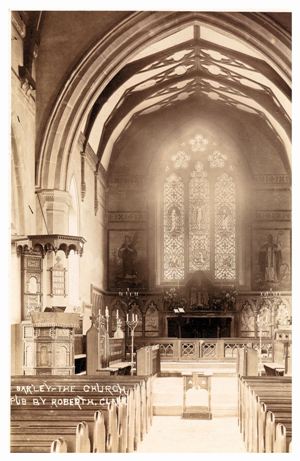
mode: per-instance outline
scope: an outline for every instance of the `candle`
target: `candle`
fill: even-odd
[[[105,316],[108,317],[109,316],[108,307],[109,306],[106,306],[105,311]]]
[[[126,320],[128,323],[128,312],[126,315]]]
[[[117,320],[119,317],[118,310],[117,308],[116,315]]]

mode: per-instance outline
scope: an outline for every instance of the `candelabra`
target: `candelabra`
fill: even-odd
[[[137,314],[133,314],[134,313],[132,313],[130,318],[128,313],[126,316],[126,324],[129,328],[130,329],[131,341],[131,375],[133,375],[134,361],[134,331],[136,327],[138,324],[138,319]]]
[[[132,313],[130,318],[128,312],[126,315],[126,324],[130,331],[131,341],[131,375],[133,375],[134,359],[133,360],[134,352],[134,331],[138,324],[138,319],[137,314]],[[127,307],[128,311],[130,306],[130,301],[136,299],[139,295],[138,291],[132,291],[128,288],[124,291],[119,291],[119,296],[125,298]]]

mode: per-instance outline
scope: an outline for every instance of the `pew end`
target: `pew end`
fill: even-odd
[[[65,440],[61,437],[58,437],[60,438],[54,440],[51,445],[50,452],[53,453],[67,453],[67,444]]]

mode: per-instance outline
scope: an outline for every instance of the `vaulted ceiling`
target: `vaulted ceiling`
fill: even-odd
[[[101,93],[94,104],[86,123],[84,132],[86,139],[93,147],[105,169],[108,168],[114,143],[120,138],[137,118],[144,115],[151,114],[173,107],[179,110],[182,103],[193,105],[212,107],[214,105],[219,112],[228,109],[227,113],[232,115],[237,109],[241,115],[252,114],[267,128],[272,130],[274,138],[279,138],[284,146],[290,143],[290,104],[291,92],[288,84],[262,57],[256,50],[244,43],[224,36],[219,32],[213,32],[202,26],[194,25],[186,28],[146,48],[120,70]]]
[[[56,188],[65,187],[68,157],[77,139],[84,138],[82,150],[89,144],[97,155],[99,165],[110,172],[123,151],[127,163],[130,159],[129,145],[147,143],[148,155],[158,150],[164,139],[179,141],[186,135],[195,134],[201,125],[207,132],[223,130],[223,139],[234,138],[245,154],[245,165],[256,159],[251,172],[261,168],[257,153],[259,145],[245,145],[245,140],[260,139],[266,162],[270,166],[271,150],[273,157],[272,163],[290,174],[291,118],[290,15],[283,13],[119,12],[24,12],[24,17],[32,31],[28,39],[27,54],[34,53],[35,45],[40,44],[37,65],[37,183],[48,187],[52,181]],[[49,184],[50,176],[44,168],[48,165],[56,165]],[[190,134],[189,125],[194,131]]]

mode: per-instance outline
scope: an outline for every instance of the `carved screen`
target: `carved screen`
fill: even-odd
[[[182,179],[174,173],[166,178],[164,186],[163,197],[163,269],[164,279],[169,281],[182,279],[184,276],[184,185]]]
[[[234,280],[236,276],[236,221],[235,190],[235,185],[232,177],[225,173],[223,173],[217,180],[215,186],[215,278],[223,280]]]
[[[210,270],[210,223],[209,219],[210,215],[209,210],[209,183],[207,177],[207,173],[204,171],[202,162],[196,162],[194,171],[192,171],[189,186],[189,271],[204,270]]]

